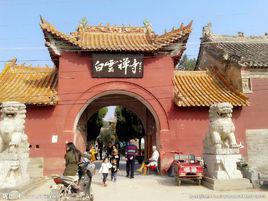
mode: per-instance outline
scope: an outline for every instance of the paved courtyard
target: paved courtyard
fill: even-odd
[[[125,178],[125,163],[123,160],[120,165],[121,171],[119,171],[117,182],[111,182],[109,176],[108,181],[108,186],[104,187],[102,184],[102,176],[97,171],[93,178],[92,189],[95,201],[163,201],[196,200],[233,200],[237,201],[248,200],[268,200],[268,186],[260,189],[253,189],[241,191],[227,191],[223,192],[210,190],[203,186],[197,186],[197,184],[189,182],[184,182],[180,187],[176,186],[174,178],[165,176],[149,175],[144,176],[136,173],[134,179]],[[36,200],[45,201],[49,201],[50,186],[54,184],[53,180],[48,177],[46,182],[40,185],[19,200],[24,201],[38,201]],[[99,169],[101,163],[97,162],[95,166]]]
[[[238,191],[218,192],[210,190],[202,186],[197,186],[196,184],[186,183],[179,187],[175,186],[174,178],[163,176],[157,176],[153,175],[147,176],[136,175],[134,179],[125,178],[125,172],[120,172],[119,174],[118,181],[114,183],[109,181],[107,187],[103,187],[101,181],[101,175],[97,173],[94,177],[93,186],[92,185],[94,196],[96,201],[125,201],[123,200],[132,201],[168,201],[191,200],[238,200],[236,201],[245,200],[268,200],[268,188],[264,189],[255,189],[244,191]],[[25,197],[19,200],[28,201],[41,200],[48,200],[50,189],[49,187],[54,183],[50,178],[48,181],[30,192]]]

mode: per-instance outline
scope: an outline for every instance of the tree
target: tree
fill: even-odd
[[[120,141],[127,141],[131,139],[132,138],[136,138],[141,139],[145,134],[145,132],[141,121],[137,115],[126,108],[125,108],[121,106],[117,106],[115,110],[115,115],[117,119],[116,128],[116,133]]]
[[[100,143],[101,141],[103,145],[107,145],[109,141],[110,142],[115,143],[116,141],[116,137],[115,133],[114,133],[112,128],[109,126],[107,127],[102,127],[100,130],[100,132],[98,136],[97,135],[97,139]]]
[[[196,63],[197,59],[196,61],[196,58],[188,58],[187,54],[184,54],[180,62],[177,67],[177,69],[186,70],[194,70]]]
[[[87,139],[94,140],[96,139],[100,132],[101,127],[103,127],[104,123],[103,119],[107,113],[108,112],[108,108],[106,107],[104,107],[102,108],[91,116],[87,123]]]

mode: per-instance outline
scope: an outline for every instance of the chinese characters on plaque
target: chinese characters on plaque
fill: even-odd
[[[93,75],[93,77],[106,78],[139,78],[143,77],[143,55],[139,55],[115,54],[94,54],[92,55],[93,63],[92,69]]]

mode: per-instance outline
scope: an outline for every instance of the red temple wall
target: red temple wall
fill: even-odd
[[[172,59],[168,57],[162,57],[148,58],[144,60],[144,77],[132,79],[128,78],[121,79],[109,78],[100,79],[91,77],[91,62],[89,57],[68,53],[64,53],[60,60],[58,89],[59,101],[55,107],[29,107],[27,111],[26,131],[29,137],[29,141],[32,146],[30,153],[30,157],[44,157],[44,174],[61,173],[64,168],[64,162],[63,158],[65,150],[65,141],[74,141],[74,135],[73,131],[75,119],[82,107],[86,105],[87,101],[102,93],[112,90],[120,90],[132,93],[144,99],[147,104],[152,107],[157,116],[159,123],[159,134],[156,138],[160,149],[162,169],[167,167],[172,157],[171,151],[181,151],[187,153],[192,153],[202,156],[203,140],[208,128],[208,108],[181,108],[176,106],[173,102],[173,90],[172,81],[174,68]],[[264,107],[268,100],[268,90],[262,91],[256,89],[252,94],[249,94],[251,106],[242,108],[236,108],[234,112],[233,117],[236,128],[237,141],[245,145],[245,130],[256,128],[267,128],[268,107]],[[268,79],[253,79],[253,86],[268,86]],[[76,138],[78,147],[83,147],[82,138],[78,134]],[[53,134],[58,135],[58,142],[54,144],[50,141]],[[244,157],[246,154],[246,147],[241,150]],[[39,145],[39,150],[34,146]]]

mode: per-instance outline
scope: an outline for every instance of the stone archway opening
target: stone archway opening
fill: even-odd
[[[159,132],[159,122],[157,117],[153,109],[146,102],[146,100],[141,99],[139,96],[132,94],[124,92],[111,92],[108,94],[104,94],[89,100],[88,104],[83,108],[77,117],[76,122],[74,126],[74,134],[75,132],[74,140],[75,144],[81,149],[83,150],[88,143],[95,140],[96,136],[91,136],[88,130],[87,126],[88,121],[92,115],[99,111],[101,108],[111,106],[119,106],[128,110],[132,112],[137,115],[141,122],[145,133],[144,138],[144,152],[145,157],[151,154],[152,150],[151,149],[153,144],[159,147],[159,138],[158,140]]]

